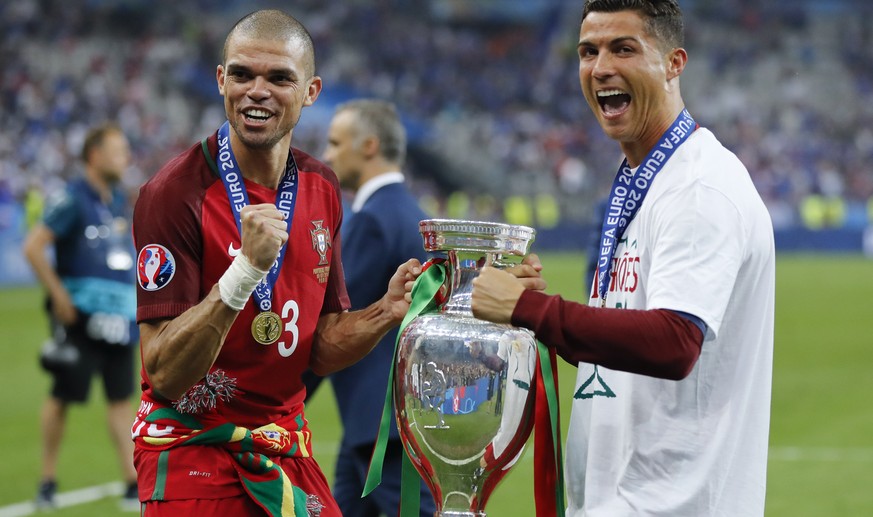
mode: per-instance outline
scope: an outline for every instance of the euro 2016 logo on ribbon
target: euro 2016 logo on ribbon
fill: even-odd
[[[174,275],[176,267],[174,258],[172,254],[166,247],[156,244],[149,244],[141,249],[138,256],[137,263],[137,274],[138,282],[141,288],[147,291],[155,291],[161,289],[169,283]]]
[[[329,247],[331,247],[330,234],[329,229],[323,227],[323,220],[311,221],[311,223],[315,228],[310,230],[313,248],[319,255],[320,259],[318,263],[319,266],[327,265],[328,261],[326,256]]]

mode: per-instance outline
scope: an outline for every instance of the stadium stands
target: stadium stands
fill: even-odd
[[[294,138],[298,145],[318,156],[333,104],[351,96],[366,95],[395,100],[405,115],[411,138],[410,167],[415,187],[442,213],[449,192],[488,193],[500,202],[544,194],[559,207],[548,211],[550,222],[586,223],[594,203],[607,187],[619,158],[617,146],[602,135],[579,93],[575,48],[582,2],[565,0],[456,2],[304,0],[289,4],[272,1],[14,0],[0,4],[0,56],[6,65],[0,80],[0,189],[20,203],[32,187],[51,192],[69,175],[85,128],[95,121],[116,118],[134,143],[136,172],[127,176],[135,188],[168,158],[216,128],[224,117],[214,81],[216,52],[229,25],[254,7],[290,7],[312,32],[325,91],[316,106],[306,111]],[[825,227],[864,227],[870,223],[867,207],[873,195],[873,3],[849,0],[778,2],[774,0],[682,1],[687,13],[687,43],[691,59],[683,86],[690,111],[741,157],[770,208],[777,229],[801,226],[808,220],[801,209],[820,197],[840,200],[842,216],[824,218]]]

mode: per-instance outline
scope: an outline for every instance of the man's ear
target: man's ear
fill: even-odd
[[[361,151],[363,155],[367,158],[371,158],[379,154],[380,150],[380,142],[378,138],[372,135],[363,139],[361,143]]]
[[[668,55],[667,72],[667,79],[668,81],[680,76],[683,72],[688,60],[687,52],[682,48],[673,48]]]
[[[224,91],[224,85],[225,75],[223,65],[218,65],[216,69],[216,78],[218,89],[220,95],[224,96],[225,92]]]
[[[310,81],[307,87],[307,92],[303,105],[306,106],[311,106],[315,102],[319,95],[322,89],[322,79],[318,76],[313,76]]]

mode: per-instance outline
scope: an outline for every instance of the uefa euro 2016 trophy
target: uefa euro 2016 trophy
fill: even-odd
[[[424,313],[409,322],[399,338],[395,376],[394,401],[401,438],[412,462],[429,487],[435,499],[438,517],[485,517],[484,507],[492,490],[519,457],[532,429],[536,382],[536,340],[530,331],[504,324],[497,324],[474,318],[471,311],[472,282],[483,266],[505,267],[520,263],[534,239],[535,231],[530,227],[484,222],[433,219],[419,222],[426,251],[446,253],[446,296],[436,312]]]

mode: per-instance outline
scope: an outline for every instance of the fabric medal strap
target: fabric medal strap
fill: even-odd
[[[564,514],[564,495],[563,472],[560,444],[560,423],[557,393],[556,360],[554,349],[549,350],[537,340],[537,394],[535,404],[535,493],[537,516],[548,517]],[[399,328],[393,361],[389,373],[388,384],[380,427],[368,471],[362,496],[367,496],[380,484],[390,422],[396,364],[399,340],[408,324],[418,315],[436,310],[439,305],[435,298],[446,277],[446,265],[430,260],[425,265],[412,290],[412,303]],[[414,517],[419,515],[420,503],[419,477],[406,450],[402,464],[400,517]]]
[[[699,127],[687,110],[683,110],[663,135],[656,146],[649,152],[635,172],[630,168],[626,158],[622,162],[614,180],[609,197],[609,204],[604,214],[602,226],[599,256],[597,266],[597,293],[601,300],[601,306],[605,306],[609,283],[613,254],[618,243],[642,204],[656,176],[681,144]]]
[[[240,237],[242,236],[241,217],[240,213],[243,207],[250,204],[242,173],[239,168],[231,145],[229,131],[229,122],[226,121],[218,130],[218,160],[217,171],[223,183]],[[279,250],[278,256],[263,282],[258,285],[253,293],[258,313],[252,324],[252,333],[255,340],[261,344],[268,345],[278,340],[281,334],[282,323],[278,315],[272,311],[272,292],[288,246],[287,241]],[[277,191],[275,205],[285,216],[290,231],[296,203],[299,183],[297,166],[293,158],[293,153],[289,151],[288,161]],[[205,152],[205,139],[203,144]]]

